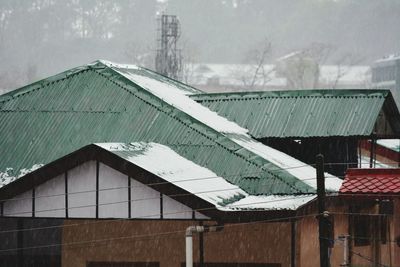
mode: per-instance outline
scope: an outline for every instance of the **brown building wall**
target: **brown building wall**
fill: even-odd
[[[194,221],[164,220],[119,221],[67,220],[63,232],[63,241],[64,245],[62,249],[62,266],[84,267],[89,262],[160,262],[160,267],[179,266],[185,261],[185,243],[184,232],[187,227],[199,223]],[[290,266],[291,254],[291,223],[250,223],[248,224],[226,225],[222,232],[204,234],[204,262],[241,263],[281,263],[283,267]],[[199,261],[199,243],[197,235],[194,240],[194,263]],[[86,242],[91,240],[101,240],[98,242]],[[106,241],[101,242],[102,239],[111,239]]]
[[[297,223],[297,267],[319,267],[319,251],[318,228],[318,222],[315,216],[307,216],[300,219]],[[378,247],[379,263],[388,266],[400,266],[400,248],[395,241],[400,235],[400,199],[394,199],[394,209],[393,215],[388,216],[389,231],[388,231],[386,244],[381,244],[380,240],[376,241]],[[334,246],[331,251],[330,261],[332,267],[340,266],[343,261],[343,257],[344,251],[342,242],[338,241],[338,237],[342,235],[351,235],[349,224],[349,212],[348,203],[327,207],[333,217],[334,225],[334,237],[335,241]],[[354,253],[350,253],[351,266],[373,266],[372,262],[366,259],[374,260],[375,250],[372,229],[371,230],[371,244],[364,246],[355,246],[353,241],[350,242],[350,250]],[[361,211],[366,214],[377,214],[377,205],[374,207]],[[308,209],[308,214],[316,213],[312,209]],[[376,227],[375,231],[379,233],[380,229]]]
[[[63,234],[62,262],[62,266],[84,267],[89,262],[160,262],[160,267],[179,266],[185,261],[185,244],[184,231],[188,226],[198,224],[198,221],[171,220],[140,220],[124,221],[66,220]],[[280,223],[263,223],[227,224],[221,232],[204,234],[204,262],[219,263],[279,263],[283,266],[291,266],[291,222],[282,222]],[[311,207],[307,213],[296,222],[296,267],[315,267],[319,266],[318,222],[315,216],[306,214],[315,214]],[[394,199],[394,214],[388,216],[390,233],[387,244],[379,244],[380,263],[390,266],[400,266],[400,248],[395,241],[400,235],[400,199]],[[339,266],[343,261],[343,243],[337,240],[339,236],[349,234],[349,211],[348,204],[341,204],[329,205],[328,209],[333,217],[335,242],[330,257],[331,266]],[[371,266],[371,262],[357,255],[359,254],[372,260],[374,256],[374,248],[373,244],[365,246],[355,246],[352,241],[349,248],[354,252],[351,256],[351,266]],[[194,262],[199,262],[199,237],[195,235],[194,242]],[[376,214],[376,207],[362,212]],[[95,239],[99,242],[89,242]]]
[[[298,226],[298,231],[297,235],[298,241],[298,250],[297,267],[320,267],[319,248],[319,242],[318,221],[315,216],[305,216],[297,222]],[[329,211],[333,214],[334,230],[334,239],[336,240],[340,236],[348,233],[348,228],[347,215],[341,214],[346,211],[344,206],[340,207],[330,208]],[[331,251],[330,258],[331,266],[339,266],[343,261],[343,248],[341,244],[336,241]]]

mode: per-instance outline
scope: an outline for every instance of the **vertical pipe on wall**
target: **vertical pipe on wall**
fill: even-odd
[[[193,247],[192,234],[190,231],[190,234],[186,234],[185,238],[186,252],[186,267],[193,267]]]
[[[186,228],[185,235],[186,256],[186,267],[193,267],[193,242],[192,238],[194,233],[212,232],[221,231],[224,227],[220,225],[211,226],[207,226],[197,225],[195,226],[190,226]]]
[[[342,264],[340,264],[341,267],[345,267],[349,266],[349,235],[343,235],[338,237],[343,243],[343,260]]]
[[[199,235],[199,267],[204,267],[204,236],[203,232],[200,232]],[[202,226],[203,226],[203,221],[200,221],[199,225]]]

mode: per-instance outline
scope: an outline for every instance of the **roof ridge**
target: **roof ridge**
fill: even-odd
[[[238,92],[213,93],[199,94],[191,95],[190,97],[200,102],[206,101],[210,102],[215,101],[224,101],[235,100],[242,101],[252,99],[280,98],[301,98],[305,97],[322,98],[338,98],[336,97],[349,98],[354,97],[359,98],[363,98],[380,97],[379,95],[387,97],[390,91],[391,90],[381,89],[372,90],[370,89],[349,89],[325,90],[317,89],[315,90],[306,90],[272,91],[260,91]],[[305,95],[301,95],[302,92]]]
[[[198,94],[201,94],[205,92],[188,84],[186,84],[180,81],[160,73],[158,73],[148,68],[141,66],[129,64],[120,64],[109,61],[103,60],[98,60],[97,62],[104,65],[105,66],[110,68],[115,67],[123,69],[133,69],[144,70],[151,73],[165,78],[184,87],[188,87],[189,88],[199,92]]]

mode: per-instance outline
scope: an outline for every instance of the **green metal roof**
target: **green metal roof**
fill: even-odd
[[[295,138],[314,137],[347,136],[370,136],[374,131],[374,127],[383,112],[393,134],[400,135],[400,114],[389,90],[293,90],[291,91],[282,91],[227,93],[201,94],[189,96],[193,99],[221,115],[248,129],[250,134],[256,138],[264,138],[273,137],[282,138],[291,137]]]
[[[160,81],[174,87],[184,95],[189,95],[199,91],[142,68],[132,68],[116,66],[99,61],[98,62],[74,69],[11,92],[0,97],[0,175],[3,180],[9,177],[19,177],[34,167],[49,163],[82,147],[91,143],[114,142],[128,143],[138,141],[161,143],[171,148],[179,154],[199,165],[209,169],[251,194],[298,194],[315,192],[315,188],[279,166],[267,160],[253,151],[244,147],[233,140],[239,140],[242,144],[254,142],[251,138],[244,134],[236,136],[232,134],[225,134],[214,129],[160,98],[128,78],[129,73]],[[194,100],[192,105],[199,105]]]

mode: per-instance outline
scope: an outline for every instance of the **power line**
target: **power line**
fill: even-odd
[[[172,184],[184,182],[200,180],[217,179],[221,178],[225,180],[224,177],[234,177],[254,174],[256,175],[265,173],[265,171],[258,171],[254,172],[250,172],[237,174],[226,175],[220,176],[209,176],[196,178],[186,179],[175,181],[169,181],[145,184],[137,186],[125,186],[121,187],[105,188],[97,190],[88,190],[72,192],[68,192],[69,195],[89,193],[99,191],[99,192],[104,191],[116,190],[130,188],[137,188],[149,186],[154,186],[166,184]],[[302,165],[284,168],[269,170],[267,171],[283,171],[293,169],[301,168],[309,166],[313,166],[316,164],[306,164]],[[14,201],[32,199],[32,197],[25,197],[21,198],[17,198],[1,199],[0,202],[10,201]],[[63,196],[67,193],[61,193],[59,194],[45,195],[39,196],[34,197],[40,199],[38,198],[52,197]],[[340,165],[345,164],[343,165],[355,164],[353,163],[324,163],[324,165]],[[310,178],[297,178],[301,181],[316,180],[316,177],[312,177]],[[331,176],[325,177],[325,179],[334,179],[340,176],[329,175]],[[364,177],[361,175],[357,176],[351,176],[354,177]],[[135,177],[129,177],[133,179]]]
[[[265,201],[253,202],[242,204],[232,204],[228,206],[231,208],[251,205],[264,204],[278,202],[289,200],[297,199],[301,196],[312,196],[305,193],[305,195],[291,195],[290,197],[273,200]],[[0,234],[14,232],[23,231],[40,230],[45,229],[58,228],[62,226],[50,226],[48,227],[44,227],[24,229],[0,231]],[[351,215],[374,216],[382,216],[385,214],[357,213],[335,212],[330,212],[331,214],[344,215]],[[158,214],[153,214],[142,216],[130,218],[113,219],[113,221],[127,220],[134,219],[145,219],[160,215]],[[121,201],[104,203],[97,204],[100,206],[105,206],[110,205],[121,204],[129,202],[129,200],[125,201]],[[203,191],[194,193],[195,194],[202,194],[207,193],[224,191],[231,190],[237,190],[235,189],[222,189],[218,190]],[[35,211],[36,213],[54,211],[65,210],[65,207],[61,208],[49,209],[43,210],[39,210]],[[96,204],[91,204],[89,205],[85,205],[73,207],[69,207],[69,209],[74,209],[92,207],[96,207]],[[160,197],[153,197],[151,198],[143,198],[139,199],[131,200],[131,202],[160,199]],[[177,197],[182,196],[193,195],[190,193],[181,194],[164,195],[170,197]],[[14,218],[10,215],[22,214],[27,213],[31,213],[31,211],[27,212],[18,212],[5,215],[8,218]],[[192,210],[198,212],[206,210],[211,210],[218,209],[217,207],[208,208],[198,209]],[[187,213],[189,211],[180,211],[182,212],[164,213],[164,215],[170,215],[183,213]],[[73,217],[71,218],[62,218],[65,219],[79,219],[79,217]],[[83,225],[79,223],[80,224],[68,225],[69,226],[74,226]],[[39,217],[26,217],[29,218],[41,218]],[[54,219],[58,219],[56,216]],[[91,223],[97,223],[96,221]],[[266,210],[260,210],[263,211],[268,211]],[[95,219],[93,218],[87,218],[90,219]]]
[[[93,246],[101,246],[101,244],[92,244],[93,243],[120,241],[132,239],[141,240],[157,238],[178,238],[176,237],[168,237],[168,235],[177,234],[183,234],[186,230],[178,230],[180,231],[175,231],[161,232],[152,234],[148,234],[125,236],[110,238],[98,239],[82,241],[63,243],[59,243],[47,245],[16,248],[6,249],[0,250],[0,252],[9,252],[21,250],[25,250],[45,248],[55,247],[62,246],[70,246],[90,244]],[[245,225],[262,224],[260,223],[276,222],[284,220],[288,220],[299,219],[307,217],[315,217],[319,214],[309,214],[305,215],[289,216],[278,218],[256,221],[240,223],[235,223],[224,225],[224,228],[236,227]],[[371,259],[358,253],[357,257],[358,256],[363,257],[371,262],[373,262]],[[101,221],[98,223],[103,223],[116,222],[116,220],[110,220],[106,221]],[[253,231],[255,230],[249,229],[244,229],[247,231]],[[87,226],[89,223],[83,224],[77,224]],[[355,251],[349,251],[352,253],[356,253]],[[66,227],[70,225],[65,225],[62,227]],[[390,242],[397,242],[395,241],[387,241]],[[384,264],[380,266],[385,266]],[[334,240],[337,241],[337,239]]]
[[[170,181],[151,183],[135,186],[126,186],[109,188],[105,188],[97,190],[96,189],[90,190],[86,190],[73,192],[69,192],[66,194],[79,194],[95,192],[100,191],[98,192],[105,191],[116,190],[130,188],[138,188],[150,186],[154,186],[168,184],[172,184],[191,181],[205,180],[216,179],[222,179],[227,180],[223,177],[233,177],[249,175],[254,174],[262,174],[265,172],[256,171],[258,172],[250,172],[238,174],[234,174],[221,176],[209,176],[187,179],[180,180],[174,181]],[[17,198],[1,199],[2,202],[9,201],[14,201],[21,200],[32,199],[32,197],[24,197],[22,198]],[[306,164],[304,165],[272,170],[273,171],[279,171],[300,168],[308,166],[310,165]],[[52,197],[63,196],[67,193],[59,193],[61,194],[56,194],[40,196],[36,196],[35,198],[39,198]],[[313,176],[312,178],[300,179],[298,180],[308,180],[317,179]],[[331,177],[326,177],[326,179],[333,178],[337,178],[333,176],[329,176]],[[135,177],[129,177],[133,179]]]
[[[246,204],[232,204],[228,206],[231,208],[240,207],[255,204],[263,204],[279,202],[288,200],[297,199],[298,197],[294,196],[290,196],[290,197],[279,199],[265,201],[245,203]],[[0,231],[0,234],[14,232],[23,231],[38,230],[65,227],[65,226],[51,226],[47,227],[42,227],[26,229],[8,230],[4,231]],[[153,214],[142,216],[131,218],[112,219],[115,221],[123,221],[127,220],[128,221],[132,219],[144,219],[149,218],[160,215],[160,213],[156,213],[158,214]],[[216,207],[211,207],[209,208],[193,209],[193,211],[199,212],[203,211],[219,209]],[[123,203],[130,202],[128,201],[119,201],[117,202],[103,203],[100,205],[110,205]],[[185,213],[189,211],[178,211],[180,212],[163,213],[163,215],[171,215]],[[61,210],[65,210],[65,208],[52,209],[39,211],[35,212],[37,213],[48,211]],[[95,204],[80,206],[77,208],[88,207],[94,207],[97,205]],[[92,223],[83,223],[85,224],[77,223],[79,224],[69,225],[67,226],[77,226],[81,225],[92,224]],[[145,200],[150,199],[159,199],[159,197],[155,198],[148,198],[138,199],[137,201]],[[62,218],[65,219],[79,219],[79,217],[71,218]],[[93,223],[93,224],[102,222],[101,221],[97,221]],[[39,217],[26,217],[29,218],[41,218]],[[176,196],[182,196],[182,194],[180,194]],[[95,218],[87,218],[90,219],[97,219]],[[220,191],[219,189],[214,191]],[[176,195],[168,195],[170,196],[174,196]],[[53,218],[57,220],[57,217]],[[19,212],[15,214],[20,214]],[[10,216],[9,218],[14,218]],[[234,211],[236,210],[231,210]],[[255,210],[258,211],[260,210]]]
[[[389,267],[389,266],[382,264],[378,262],[373,261],[373,260],[368,257],[361,254],[353,251],[351,250],[350,249],[350,253],[370,262],[374,264],[378,264],[376,265],[384,267]]]
[[[130,236],[126,236],[111,238],[97,239],[93,240],[81,241],[65,243],[60,243],[47,245],[17,248],[8,249],[0,250],[0,252],[8,252],[22,250],[35,249],[62,246],[84,245],[86,244],[102,242],[117,241],[129,239],[143,238],[147,237],[154,238],[159,238],[157,237],[173,234],[181,234],[185,233],[185,230],[178,230],[180,231],[161,232],[153,234],[134,235]],[[226,225],[224,225],[224,228],[241,226],[246,225],[257,224],[269,222],[275,222],[285,220],[296,219],[308,217],[312,216],[316,216],[318,214],[308,214],[310,215],[294,216],[290,216],[278,218],[264,220],[251,222],[238,223]],[[114,221],[105,221],[107,222],[116,222]]]

